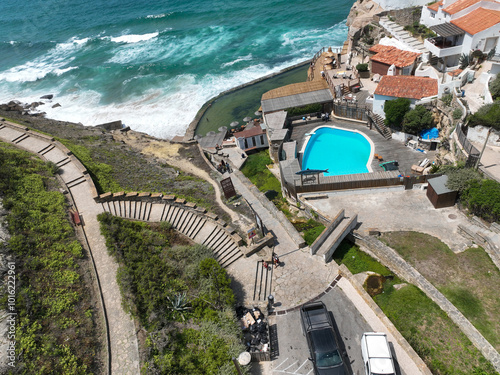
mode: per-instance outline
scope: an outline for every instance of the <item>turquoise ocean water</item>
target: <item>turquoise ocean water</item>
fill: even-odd
[[[223,91],[310,58],[323,46],[342,46],[347,33],[346,18],[354,0],[256,0],[252,1],[186,0],[1,0],[0,5],[0,104],[16,99],[22,102],[32,102],[47,94],[54,94],[54,99],[40,108],[51,118],[92,125],[120,119],[133,129],[167,139],[183,133],[205,101]],[[60,103],[62,107],[52,108],[54,103]]]

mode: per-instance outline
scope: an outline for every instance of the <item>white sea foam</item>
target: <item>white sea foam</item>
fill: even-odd
[[[172,12],[168,13],[165,13],[153,15],[148,15],[144,18],[149,19],[157,19],[164,18],[172,14]]]
[[[248,55],[241,57],[238,58],[233,61],[225,63],[221,65],[221,68],[223,68],[234,65],[235,64],[242,61],[248,61],[252,60],[253,57],[252,54],[248,54]]]
[[[117,37],[110,37],[110,40],[117,43],[128,43],[128,44],[141,42],[146,41],[150,39],[156,38],[159,34],[159,32],[153,32],[155,33],[139,34],[134,34],[124,35]]]

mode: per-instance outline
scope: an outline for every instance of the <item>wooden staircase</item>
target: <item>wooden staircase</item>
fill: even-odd
[[[392,134],[390,129],[386,126],[385,125],[384,120],[380,115],[372,113],[371,111],[368,115],[372,121],[378,131],[384,138],[388,140],[392,138]]]

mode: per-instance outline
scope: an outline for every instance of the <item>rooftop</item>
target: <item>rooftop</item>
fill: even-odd
[[[459,0],[444,8],[443,7],[443,11],[449,14],[454,14],[459,12],[483,0]]]
[[[434,11],[438,11],[439,9],[439,5],[440,7],[443,3],[443,1],[440,1],[436,2],[428,6],[427,8],[432,10]]]
[[[267,132],[260,127],[262,126],[254,126],[250,128],[239,132],[236,132],[233,134],[235,138],[245,137],[246,138],[266,133]]]
[[[310,81],[291,84],[274,89],[267,92],[263,94],[261,99],[262,101],[272,99],[299,94],[326,89],[329,87],[326,81],[321,79],[321,80]]]
[[[500,11],[496,10],[492,10],[483,8],[479,8],[461,17],[450,22],[457,26],[469,34],[474,35],[495,25],[500,22]]]
[[[436,79],[426,77],[404,76],[383,76],[375,91],[375,95],[381,95],[401,98],[418,99],[434,96],[438,94],[438,84]]]
[[[401,50],[393,46],[389,46],[377,44],[369,49],[370,52],[373,52],[377,54],[369,58],[373,61],[375,61],[389,65],[394,65],[399,68],[402,68],[413,64],[420,53],[413,52]]]

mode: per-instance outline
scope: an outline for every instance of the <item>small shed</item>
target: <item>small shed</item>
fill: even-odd
[[[455,204],[458,192],[450,189],[445,186],[448,180],[448,175],[443,175],[438,177],[434,178],[428,180],[427,196],[435,208],[439,208],[450,207]]]

